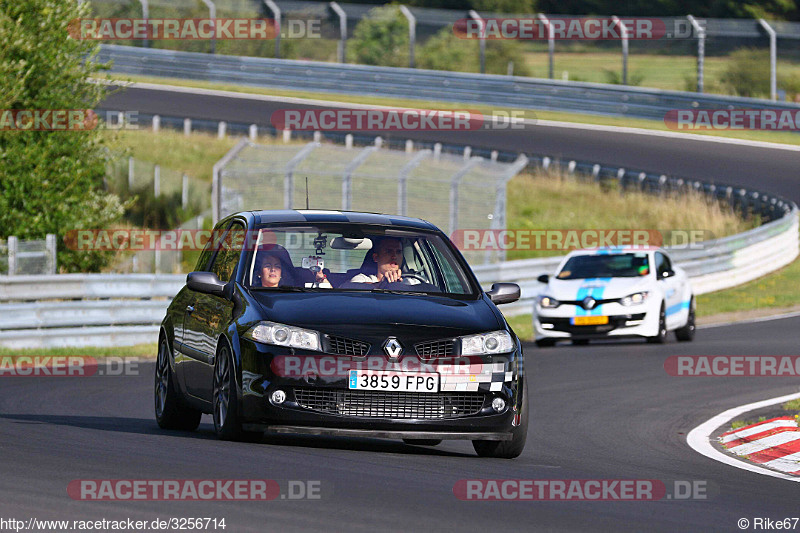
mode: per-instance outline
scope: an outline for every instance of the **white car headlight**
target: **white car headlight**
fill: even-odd
[[[243,336],[249,339],[266,344],[291,347],[300,349],[320,351],[320,340],[319,333],[315,331],[271,322],[264,321],[250,328]]]
[[[488,333],[466,336],[460,338],[461,344],[461,355],[479,355],[511,352],[514,348],[514,344],[510,335],[507,331],[495,331]]]
[[[561,304],[558,300],[549,296],[539,296],[538,301],[539,305],[543,308],[556,308]]]
[[[645,291],[632,294],[622,298],[620,302],[623,306],[627,306],[641,304],[648,298],[649,292]]]

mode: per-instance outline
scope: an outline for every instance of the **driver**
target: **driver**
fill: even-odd
[[[373,249],[372,257],[376,264],[377,268],[376,274],[359,273],[349,281],[356,283],[383,283],[402,282],[411,285],[415,285],[421,282],[413,277],[408,277],[404,280],[400,269],[403,256],[403,248],[400,238],[387,237],[380,240]]]

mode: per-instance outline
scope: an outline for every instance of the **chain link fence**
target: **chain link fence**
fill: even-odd
[[[15,236],[10,236],[6,241],[0,240],[0,275],[14,276],[19,275],[51,275],[57,272],[57,254],[56,235],[48,234],[44,240],[20,240]]]
[[[440,144],[428,149],[403,151],[388,149],[379,140],[371,146],[352,147],[312,142],[304,145],[268,146],[242,140],[215,171],[215,183],[217,207],[215,220],[241,210],[284,209],[305,209],[307,195],[310,209],[340,210],[391,213],[428,220],[450,234],[459,229],[495,229],[505,227],[506,183],[528,164],[525,155],[512,162],[503,162],[470,155],[469,151],[461,155],[442,152]],[[501,254],[481,252],[479,256],[466,257],[471,263],[502,261]]]

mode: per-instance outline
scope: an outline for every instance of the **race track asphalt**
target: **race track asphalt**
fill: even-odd
[[[524,454],[516,460],[478,459],[468,442],[450,441],[433,448],[409,446],[397,441],[304,437],[265,437],[259,444],[216,441],[208,415],[195,433],[159,430],[152,414],[153,363],[140,364],[138,377],[0,377],[0,451],[2,455],[0,517],[71,519],[146,519],[176,517],[225,518],[229,531],[418,531],[488,531],[502,528],[538,531],[737,531],[738,518],[784,518],[798,515],[798,484],[737,469],[699,455],[686,445],[686,434],[701,422],[730,407],[798,391],[797,378],[693,378],[668,376],[662,364],[669,355],[796,355],[797,346],[791,332],[800,327],[800,317],[699,330],[695,342],[652,345],[637,341],[592,344],[587,347],[559,346],[548,350],[525,345],[532,414],[528,443]],[[75,479],[240,479],[321,480],[323,497],[319,500],[254,502],[92,502],[71,500],[65,489]],[[456,500],[452,488],[459,479],[657,479],[672,487],[675,480],[705,482],[710,497],[704,500],[618,501],[569,502],[563,501],[477,502]]]

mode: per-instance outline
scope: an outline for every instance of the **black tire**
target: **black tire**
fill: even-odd
[[[173,382],[173,377],[169,361],[170,352],[167,339],[163,336],[159,343],[159,349],[155,372],[154,395],[156,420],[160,428],[192,431],[198,428],[202,416],[202,412],[184,405],[178,391]]]
[[[695,307],[696,306],[694,297],[692,296],[690,300],[689,313],[688,319],[686,325],[674,331],[678,341],[683,342],[689,342],[693,340],[696,331],[695,316],[696,312]]]
[[[238,398],[235,380],[235,370],[230,349],[223,343],[218,349],[217,355],[214,366],[213,381],[212,414],[216,436],[222,440],[241,440],[244,436],[238,408]]]
[[[542,339],[537,339],[535,340],[535,344],[540,348],[551,347],[555,346],[557,340],[552,338],[544,338]]]
[[[440,439],[405,439],[404,437],[403,442],[410,445],[425,446],[435,446],[441,443],[443,441]]]
[[[665,343],[667,338],[666,319],[666,315],[665,310],[663,302],[660,309],[659,320],[659,329],[658,334],[652,337],[647,337],[647,342],[657,344],[661,344]]]
[[[574,339],[571,341],[572,345],[580,346],[584,346],[589,344],[589,339]]]
[[[473,446],[479,457],[512,459],[519,456],[524,449],[527,437],[529,418],[527,387],[527,379],[523,387],[523,404],[520,425],[512,429],[512,439],[507,441],[498,441],[476,440],[472,441]]]

